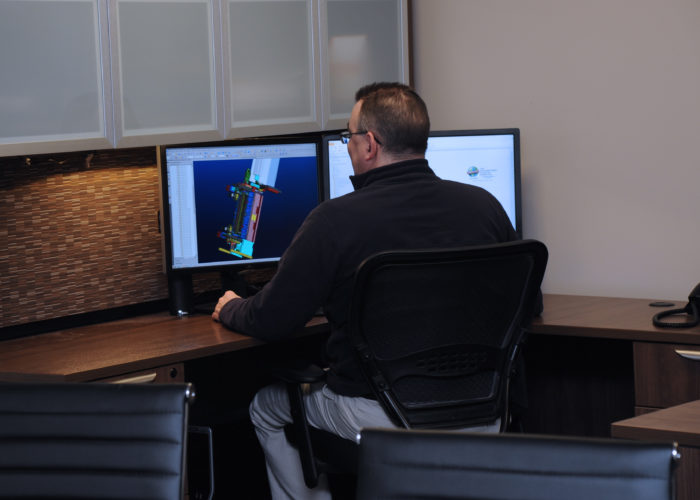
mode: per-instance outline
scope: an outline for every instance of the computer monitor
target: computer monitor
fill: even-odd
[[[320,202],[319,175],[319,137],[276,137],[198,144],[161,146],[158,151],[161,170],[165,263],[169,278],[178,277],[188,286],[188,276],[197,271],[219,271],[230,274],[241,269],[275,264],[279,260],[307,215]],[[190,304],[181,304],[176,309],[185,311]],[[186,293],[173,290],[170,295]]]
[[[430,132],[426,157],[430,166],[440,178],[481,186],[497,198],[506,212],[517,233],[522,237],[520,181],[520,161],[519,128],[499,129],[440,131]],[[354,173],[346,145],[342,143],[340,136],[336,134],[329,134],[322,137],[324,181],[324,195],[326,200],[344,195],[354,190],[348,177]]]

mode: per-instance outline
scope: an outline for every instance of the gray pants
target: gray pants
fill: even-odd
[[[288,444],[283,430],[285,425],[291,421],[290,410],[286,389],[282,384],[265,387],[256,394],[249,408],[251,419],[266,459],[267,472],[273,500],[302,500],[306,499],[319,500],[330,500],[331,497],[325,477],[321,477],[316,488],[310,489],[305,486],[298,451]],[[338,395],[322,384],[309,387],[304,397],[308,421],[314,427],[332,432],[344,438],[353,440],[363,427],[396,427],[386,415],[378,402],[370,399]],[[497,432],[500,425],[498,421],[493,424],[468,428],[473,432]]]

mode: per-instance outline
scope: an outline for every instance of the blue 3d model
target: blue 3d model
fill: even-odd
[[[226,186],[231,198],[236,202],[234,210],[233,222],[217,233],[219,237],[226,241],[227,248],[219,248],[220,251],[242,258],[253,259],[253,248],[260,220],[264,192],[281,193],[274,186],[276,180],[279,163],[279,159],[255,159],[251,168],[247,169],[244,181],[234,185]]]

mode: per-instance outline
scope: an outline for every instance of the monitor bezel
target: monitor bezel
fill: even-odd
[[[340,132],[334,132],[321,135],[322,173],[323,186],[322,193],[324,201],[331,199],[330,192],[330,178],[329,171],[330,167],[329,162],[329,142],[334,141],[341,140]]]
[[[230,146],[237,147],[249,145],[253,146],[283,144],[314,144],[316,151],[316,189],[318,205],[324,200],[322,187],[322,154],[320,136],[307,134],[270,136],[231,139],[227,140],[163,145],[157,147],[157,155],[160,189],[160,212],[161,238],[164,261],[164,271],[169,274],[219,273],[224,272],[237,272],[249,269],[276,268],[281,255],[271,260],[245,260],[200,266],[173,267],[172,238],[172,229],[171,225],[172,217],[170,210],[167,174],[166,150],[176,148],[194,148],[225,147]]]
[[[514,159],[513,165],[514,177],[515,219],[515,230],[519,237],[523,238],[522,225],[521,175],[520,128],[496,128],[494,129],[479,129],[439,130],[430,132],[428,137],[446,137],[469,136],[500,135],[510,135],[513,137]],[[321,139],[322,168],[323,190],[323,200],[330,200],[330,186],[328,142],[341,139],[340,134],[335,132],[328,134],[324,134]]]
[[[481,129],[447,130],[431,131],[429,137],[473,136],[496,135],[511,135],[513,139],[514,156],[513,161],[514,181],[515,215],[515,230],[519,237],[523,238],[522,225],[522,211],[521,188],[521,163],[520,140],[520,128],[497,128],[495,129]]]

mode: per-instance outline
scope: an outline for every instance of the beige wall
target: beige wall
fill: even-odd
[[[413,0],[414,84],[430,107],[433,129],[519,127],[522,135],[523,222],[525,236],[543,240],[550,248],[550,262],[544,285],[545,292],[684,300],[700,278],[700,0]]]

